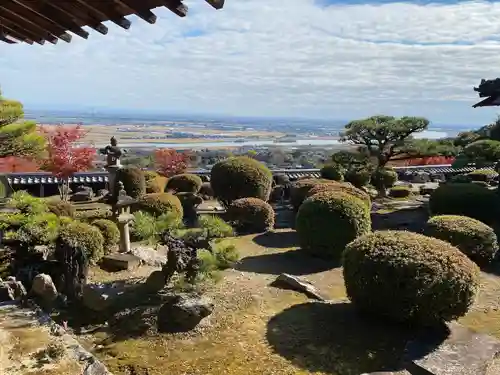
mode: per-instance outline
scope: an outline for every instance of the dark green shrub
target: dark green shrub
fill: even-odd
[[[200,189],[202,185],[202,181],[200,177],[196,175],[187,173],[185,174],[181,174],[173,176],[169,179],[166,185],[166,190],[173,191],[179,193],[197,193]]]
[[[52,213],[40,213],[42,214],[30,215],[26,215],[19,228],[13,234],[10,238],[19,241],[25,246],[48,245],[54,243],[58,235],[60,222],[59,217]]]
[[[335,164],[329,164],[331,165],[326,165],[321,168],[320,171],[321,178],[329,180],[339,181],[343,181],[344,179],[344,169],[341,167]]]
[[[500,199],[495,192],[478,185],[469,183],[446,183],[438,187],[431,195],[429,201],[429,208],[432,215],[455,215],[471,217],[493,226],[497,222],[500,211]]]
[[[410,188],[406,186],[394,186],[396,187],[392,187],[389,191],[389,196],[395,198],[405,198],[411,196],[412,192]]]
[[[152,171],[146,171],[144,172],[146,187],[146,192],[147,194],[152,193],[160,193],[164,192],[166,187],[167,181],[168,179],[165,177],[160,175],[156,172]]]
[[[290,197],[293,208],[297,211],[302,203],[307,197],[308,192],[313,188],[319,185],[326,184],[339,184],[339,182],[323,179],[307,178],[305,179],[301,179],[293,183],[291,187],[290,193]]]
[[[182,205],[178,197],[172,194],[168,193],[155,193],[153,194],[147,194],[141,197],[138,202],[136,206],[138,210],[144,211],[152,215],[157,217],[161,215],[166,213],[171,212],[181,219],[183,216],[183,212]]]
[[[274,226],[274,216],[275,216],[273,208],[266,202],[257,198],[242,198],[233,201],[227,210],[227,217],[230,222],[233,222],[238,231],[249,233],[257,233],[271,230]]]
[[[269,202],[273,203],[277,203],[281,201],[284,197],[284,192],[285,190],[284,186],[280,185],[277,185],[273,186],[269,199]]]
[[[371,176],[372,174],[369,170],[365,169],[351,169],[346,172],[344,176],[345,181],[350,183],[354,185],[355,187],[360,188],[364,187],[370,183]]]
[[[432,217],[427,223],[424,233],[429,236],[437,238],[448,242],[460,250],[472,260],[479,264],[487,264],[493,260],[498,250],[498,244],[497,237],[493,229],[478,220],[463,216],[446,215]]]
[[[398,177],[397,173],[393,170],[388,168],[381,168],[376,170],[372,173],[371,180],[371,184],[378,189],[386,189],[394,186],[394,184],[398,181]]]
[[[368,208],[371,208],[371,199],[368,193],[360,189],[359,189],[348,183],[339,183],[335,184],[321,184],[314,187],[310,189],[306,195],[306,199],[318,193],[326,191],[330,191],[336,193],[346,193],[358,198],[366,204]]]
[[[78,221],[74,221],[61,227],[59,232],[59,236],[57,240],[59,244],[81,250],[87,257],[90,263],[95,264],[104,256],[104,238],[100,231],[97,227]]]
[[[419,189],[420,195],[429,195],[433,193],[437,188],[438,187],[432,186],[422,185]]]
[[[227,206],[236,199],[249,197],[258,198],[267,201],[271,192],[272,180],[272,174],[270,170],[261,163],[253,159],[246,157],[230,157],[214,165],[211,171],[211,185],[213,189],[215,197]]]
[[[48,205],[48,210],[58,216],[74,217],[75,213],[75,211],[74,207],[70,202],[64,201],[50,201],[46,204]]]
[[[121,181],[128,196],[134,198],[138,198],[146,193],[146,185],[144,173],[140,168],[134,167],[126,167],[118,169],[117,174],[117,181]],[[118,184],[115,185],[118,187]]]
[[[274,175],[273,176],[274,185],[286,185],[290,183],[290,179],[286,174],[282,173]]]
[[[112,249],[113,246],[117,245],[120,239],[120,232],[116,223],[110,220],[104,219],[99,219],[92,222],[91,224],[99,229],[103,236],[104,242],[104,250],[107,252]]]
[[[305,200],[298,212],[296,220],[296,228],[301,248],[311,254],[325,258],[339,259],[347,243],[364,234],[368,233],[371,229],[371,223],[370,210],[363,201],[349,194],[336,191],[325,191],[316,194]]]
[[[493,170],[483,169],[478,169],[467,174],[471,181],[482,181],[487,182],[494,178],[494,177],[499,174],[497,172]]]
[[[207,200],[212,198],[214,197],[214,193],[212,188],[210,182],[204,182],[201,187],[199,193],[203,199]]]
[[[454,183],[467,183],[471,182],[471,178],[466,174],[457,174],[459,175],[452,176],[449,182]]]
[[[387,317],[395,321],[416,323],[423,325],[432,325],[444,321],[450,321],[465,315],[474,301],[479,285],[479,268],[456,248],[441,240],[419,234],[403,231],[380,231],[363,236],[348,244],[344,252],[343,261],[343,274],[348,297],[360,309],[371,314]]]

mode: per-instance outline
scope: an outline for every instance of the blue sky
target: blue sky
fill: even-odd
[[[227,0],[224,10],[216,11],[202,0],[185,1],[190,8],[188,17],[181,19],[164,8],[155,9],[159,19],[154,26],[132,16],[132,27],[127,31],[109,23],[109,35],[103,36],[91,30],[88,41],[75,36],[70,44],[61,41],[56,45],[0,45],[0,84],[5,95],[22,100],[28,108],[78,109],[82,108],[144,110],[159,112],[218,114],[249,116],[270,116],[351,119],[377,114],[422,115],[437,123],[481,125],[493,120],[500,108],[471,109],[471,105],[478,100],[472,88],[483,78],[500,78],[500,3],[481,1],[422,1],[398,3],[385,0],[359,1],[305,0]]]

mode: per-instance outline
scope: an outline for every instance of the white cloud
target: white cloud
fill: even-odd
[[[227,0],[224,10],[216,11],[200,0],[188,1],[191,13],[182,20],[163,8],[155,10],[159,20],[154,26],[134,17],[132,27],[127,32],[110,23],[107,37],[92,31],[87,42],[74,35],[71,45],[60,41],[57,46],[0,45],[0,81],[6,94],[17,97],[29,104],[50,104],[68,108],[75,105],[148,109],[183,112],[221,112],[245,115],[276,115],[329,117],[347,119],[379,113],[426,115],[436,122],[480,123],[494,117],[495,110],[469,108],[478,98],[471,89],[482,78],[494,78],[500,75],[500,3],[468,2],[451,5],[420,5],[397,3],[381,5],[334,5],[320,8],[314,0]],[[184,37],[200,30],[203,36]]]

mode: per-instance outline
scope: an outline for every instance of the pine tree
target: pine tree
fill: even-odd
[[[38,132],[36,122],[23,120],[24,115],[23,106],[20,102],[14,100],[10,100],[3,97],[0,90],[0,158],[12,156],[21,157],[36,157],[44,150],[45,142],[43,135]]]

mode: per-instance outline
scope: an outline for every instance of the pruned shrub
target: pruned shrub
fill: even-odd
[[[138,201],[135,208],[139,210],[144,211],[154,216],[159,216],[166,213],[171,212],[180,218],[184,217],[183,216],[183,212],[182,205],[178,197],[172,194],[168,193],[155,193],[151,194],[147,194],[141,197]]]
[[[164,192],[166,187],[167,181],[168,179],[165,177],[160,175],[156,172],[152,171],[146,171],[144,172],[146,187],[146,192],[147,194],[154,193],[160,193]]]
[[[479,285],[479,268],[456,248],[444,241],[419,234],[403,231],[380,231],[363,236],[348,244],[344,252],[343,261],[343,272],[347,295],[357,308],[368,313],[386,317],[396,321],[424,325],[434,325],[444,321],[454,320],[466,314],[474,301]]]
[[[233,222],[238,231],[248,233],[255,233],[264,232],[270,230],[274,227],[274,209],[266,202],[257,198],[242,198],[234,201],[232,203],[227,210],[227,217],[230,222]]]
[[[104,247],[105,253],[112,249],[116,245],[117,245],[120,239],[120,232],[116,223],[110,220],[104,219],[98,219],[90,223],[94,226],[98,228],[103,236],[104,242]]]
[[[290,179],[286,174],[282,173],[278,174],[273,175],[274,186],[275,185],[286,185],[290,183]]]
[[[387,189],[394,186],[394,185],[398,180],[398,176],[396,172],[392,169],[388,168],[380,168],[375,170],[372,174],[371,179],[371,184],[378,189]]]
[[[25,246],[48,245],[53,243],[58,236],[60,220],[58,216],[53,213],[42,213],[34,215],[26,215],[24,219],[21,222],[19,227],[10,237],[10,239],[19,241],[21,243]]]
[[[260,162],[248,157],[231,157],[215,164],[211,170],[211,185],[213,189],[215,197],[221,201],[224,205],[228,206],[235,200],[242,198],[258,198],[265,201],[269,199],[272,183],[272,174],[270,170]]]
[[[173,191],[179,193],[197,193],[200,189],[202,185],[202,181],[200,177],[196,175],[187,173],[185,174],[181,174],[173,176],[169,179],[166,185],[166,190]]]
[[[427,222],[424,233],[429,236],[437,238],[448,242],[459,249],[472,260],[481,265],[487,264],[493,260],[498,250],[498,244],[497,237],[493,229],[480,221],[466,216],[446,215],[435,216]]]
[[[296,219],[296,228],[298,235],[301,249],[313,255],[334,260],[339,260],[346,244],[358,237],[371,231],[371,222],[370,211],[366,204],[358,198],[352,195],[336,191],[325,191],[316,194],[305,200],[298,212]]]
[[[345,181],[350,183],[354,185],[355,187],[360,188],[367,186],[370,182],[371,176],[372,175],[370,171],[366,169],[351,169],[346,172],[344,176]]]
[[[75,211],[74,207],[70,202],[64,201],[54,201],[50,202],[50,200],[47,204],[48,208],[48,210],[58,216],[74,217],[75,213]]]
[[[61,227],[59,233],[57,240],[60,245],[69,247],[80,250],[85,254],[90,263],[95,264],[104,256],[104,240],[103,236],[98,228],[89,224],[77,221],[74,221]]]
[[[134,167],[126,167],[118,169],[117,174],[117,181],[121,181],[125,190],[127,193],[127,195],[133,198],[138,198],[146,193],[146,185],[144,173],[140,168]],[[119,184],[116,184],[116,188],[118,189]]]
[[[429,195],[433,193],[437,188],[436,186],[422,185],[419,189],[420,196],[421,195]]]
[[[499,174],[496,171],[487,169],[478,169],[467,174],[471,181],[482,181],[487,182],[491,180],[496,176]]]
[[[407,186],[394,186],[396,187],[392,187],[389,191],[389,196],[395,198],[405,198],[410,197],[412,193],[411,189]]]
[[[346,193],[358,198],[366,204],[368,208],[371,208],[371,199],[368,193],[360,189],[359,189],[348,183],[338,183],[336,184],[320,184],[310,189],[306,195],[306,199],[307,198],[321,192],[328,191],[340,193]]]
[[[214,197],[214,193],[212,188],[210,182],[203,182],[199,192],[200,196],[205,200],[208,200],[213,198]]]
[[[481,221],[489,225],[493,225],[497,222],[500,211],[500,199],[495,192],[478,185],[469,183],[465,184],[461,183],[446,183],[438,187],[431,195],[429,201],[429,208],[432,215],[454,215],[467,216]]]
[[[471,179],[469,175],[467,174],[459,174],[451,177],[449,182],[454,183],[467,183],[471,182]]]
[[[302,203],[306,198],[309,191],[313,188],[319,185],[326,184],[337,184],[339,183],[334,181],[323,179],[307,178],[298,180],[292,184],[290,192],[290,197],[293,208],[297,211]]]
[[[47,202],[43,199],[32,196],[25,191],[15,191],[7,201],[7,207],[19,210],[22,214],[39,214],[47,212],[48,210]]]
[[[320,172],[321,178],[329,180],[339,181],[343,181],[344,179],[344,170],[341,166],[334,164],[324,165],[320,170]]]
[[[90,222],[97,219],[104,219],[109,218],[113,215],[110,209],[100,208],[96,209],[86,210],[76,211],[74,214],[74,218],[85,222]]]

